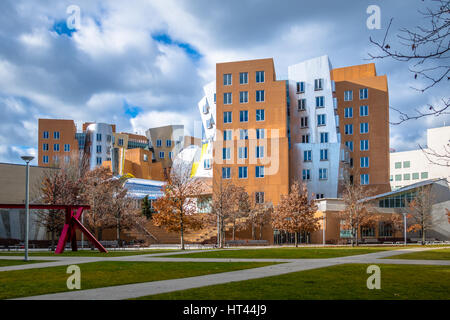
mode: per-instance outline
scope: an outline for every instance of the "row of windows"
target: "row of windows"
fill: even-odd
[[[229,105],[233,103],[232,94],[231,92],[225,92],[223,95],[223,104],[225,105]],[[258,102],[265,102],[265,90],[257,90],[255,96],[255,101]],[[248,91],[241,91],[239,95],[239,102],[242,103],[248,103],[249,101],[248,95]]]
[[[320,114],[318,115],[317,116],[317,126],[325,126],[326,124],[326,115],[324,114]],[[303,128],[307,128],[308,126],[308,117],[301,117],[300,120],[300,127]]]
[[[53,131],[53,139],[59,140],[60,138],[60,133],[59,131],[55,131],[54,133]],[[49,133],[48,131],[44,131],[43,134],[43,139],[49,139]]]
[[[328,132],[321,132],[320,135],[320,143],[328,143],[329,140],[329,136]],[[302,143],[310,143],[310,136],[309,134],[306,134],[302,135]]]
[[[360,100],[364,100],[368,99],[368,88],[364,88],[359,90],[359,98]],[[344,101],[352,101],[353,99],[353,90],[346,90],[348,91],[344,91]]]
[[[160,151],[159,153],[159,157],[160,159],[164,159],[165,157],[165,153],[164,151]],[[169,159],[173,159],[173,152],[170,152],[168,153]]]
[[[239,136],[240,140],[248,140],[249,136],[248,133],[248,129],[240,129],[239,132]],[[266,134],[265,133],[265,129],[258,128],[257,130],[256,128],[256,139],[265,139]],[[232,130],[224,130],[223,140],[226,141],[232,140]]]
[[[364,117],[369,115],[369,107],[366,105],[362,105],[364,106],[360,106],[359,111],[359,115],[360,117]],[[344,118],[353,118],[353,107],[348,107],[344,109]]]
[[[265,72],[263,71],[256,71],[255,74],[255,82],[258,83],[264,83],[265,81]],[[242,72],[240,73],[239,74],[239,83],[242,84],[248,84],[249,78],[248,72]],[[232,74],[224,74],[223,77],[223,85],[227,86],[232,85]]]
[[[403,168],[410,168],[410,161],[403,161]],[[401,169],[402,167],[402,162],[395,162],[395,169]]]
[[[49,162],[49,157],[48,155],[44,155],[43,158],[43,162],[44,164],[48,164]],[[53,161],[54,163],[58,163],[59,162],[59,158],[56,154],[54,157],[53,155]],[[70,161],[70,156],[64,156],[64,159],[65,163],[69,163]]]
[[[241,180],[242,179],[248,178],[248,167],[246,166],[240,166],[242,167],[238,167],[238,176]],[[264,166],[255,166],[255,177],[258,178],[264,178]],[[231,167],[222,167],[222,178],[225,179],[231,179]]]
[[[162,147],[162,140],[160,139],[159,138],[156,142],[156,147]],[[172,141],[170,140],[166,140],[166,147],[171,147],[172,145]]]
[[[328,149],[320,149],[320,161],[326,161],[329,159],[328,156]],[[305,150],[304,153],[304,162],[311,162],[312,160],[312,150]]]
[[[394,177],[396,182],[397,181],[408,180],[417,180],[419,179],[419,172],[416,172],[411,174],[409,173],[401,174],[391,175],[390,177],[390,181],[394,181]],[[420,175],[420,179],[428,179],[428,172],[421,172]]]
[[[323,108],[325,105],[325,97],[323,96],[317,96],[315,99],[316,103],[316,105],[315,103],[316,108]],[[303,98],[304,99],[299,99],[297,100],[298,106],[298,110],[301,111],[305,111],[306,109],[307,104],[306,103],[307,100]]]
[[[369,123],[360,123],[360,134],[364,134],[369,133]],[[353,133],[353,124],[345,124],[344,127],[344,133],[347,135],[352,135]]]
[[[265,110],[263,109],[257,109],[256,112],[256,121],[264,121],[265,119]],[[232,123],[232,111],[228,111],[223,113],[224,117],[224,123]],[[242,111],[240,111],[240,122],[247,122],[248,120],[248,111],[246,110]]]
[[[238,150],[238,158],[241,159],[247,159],[248,157],[248,147],[239,147]],[[256,146],[255,149],[256,158],[259,159],[264,158],[264,146]],[[230,160],[231,158],[231,148],[223,148],[222,153],[222,159],[225,160]]]
[[[328,169],[326,168],[319,168],[318,172],[319,174],[319,180],[327,180],[328,178]],[[305,181],[310,181],[311,179],[311,169],[303,169],[302,172],[302,180]]]
[[[323,82],[324,82],[322,78],[318,79],[315,79],[314,82],[314,91],[323,90]],[[305,82],[301,81],[303,82],[297,82],[296,85],[297,93],[304,93],[306,89],[306,85]]]
[[[53,151],[59,152],[60,150],[60,144],[53,144]],[[64,144],[64,152],[70,152],[70,144]],[[45,143],[43,145],[43,151],[49,151],[49,144]]]
[[[368,151],[369,149],[369,140],[360,140],[360,151]],[[347,141],[344,143],[348,148],[352,153],[354,150],[354,146],[353,141]]]

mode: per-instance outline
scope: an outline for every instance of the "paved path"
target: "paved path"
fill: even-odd
[[[67,292],[20,298],[20,300],[113,300],[137,298],[144,296],[213,285],[246,280],[280,275],[295,272],[349,263],[392,264],[439,265],[450,266],[450,260],[416,260],[394,259],[382,259],[388,257],[413,252],[431,250],[440,248],[411,248],[405,249],[379,252],[367,254],[325,259],[244,259],[212,258],[176,258],[164,256],[178,254],[186,254],[194,252],[205,252],[210,250],[200,250],[184,252],[176,252],[131,256],[113,257],[109,258],[103,257],[57,257],[58,261],[21,266],[1,267],[0,271],[29,269],[60,265],[78,264],[101,261],[133,261],[176,262],[254,262],[286,262],[281,264],[257,268],[193,277],[133,284]],[[55,257],[32,257],[36,260],[55,260]],[[8,259],[12,257],[0,257],[0,259]],[[23,257],[13,257],[19,259]]]

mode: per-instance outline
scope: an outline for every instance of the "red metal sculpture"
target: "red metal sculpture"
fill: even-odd
[[[67,242],[71,242],[72,251],[77,251],[76,228],[78,228],[97,249],[101,252],[107,253],[107,251],[101,244],[86,228],[80,221],[83,211],[90,209],[90,206],[76,205],[42,205],[30,204],[29,209],[54,210],[65,210],[65,223],[56,249],[55,254],[59,254],[63,253]],[[0,204],[0,209],[10,208],[11,209],[25,209],[25,204]]]

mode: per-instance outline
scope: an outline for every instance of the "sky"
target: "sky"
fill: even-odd
[[[220,1],[208,0],[132,0],[126,1],[2,0],[0,6],[0,162],[21,163],[20,156],[26,154],[37,155],[38,118],[74,119],[77,124],[93,121],[115,123],[120,131],[143,133],[147,128],[171,124],[183,124],[189,133],[194,134],[194,123],[200,121],[197,104],[203,95],[203,86],[215,78],[215,63],[222,62],[273,57],[278,80],[286,79],[288,66],[317,56],[328,55],[333,68],[375,62],[378,75],[387,74],[390,93],[390,105],[405,112],[426,108],[427,104],[435,104],[448,95],[448,81],[423,93],[414,89],[426,84],[423,79],[414,79],[408,64],[386,59],[373,61],[369,59],[369,52],[376,53],[376,49],[369,41],[369,37],[382,41],[389,22],[393,17],[390,36],[386,39],[395,43],[399,28],[414,28],[420,21],[419,9],[424,9],[427,1],[409,0],[407,7],[404,0],[370,0],[322,1],[284,0],[275,1],[239,0]],[[390,147],[399,151],[415,149],[426,143],[426,129],[450,124],[450,115],[411,121],[390,127]],[[368,5],[378,5],[381,13],[381,29],[367,29],[366,21],[370,15],[366,12]],[[73,17],[73,11],[67,11],[72,4],[78,6],[80,13],[75,30],[67,23],[67,19]],[[390,119],[394,122],[399,115],[391,110]]]

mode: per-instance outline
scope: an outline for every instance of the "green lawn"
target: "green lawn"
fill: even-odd
[[[80,264],[81,274],[81,289],[87,289],[136,283],[181,278],[189,277],[261,267],[274,264],[274,263],[251,262],[239,263],[219,262],[221,263],[157,262],[124,262],[107,261],[105,262],[99,262]],[[67,266],[54,267],[0,272],[0,299],[5,299],[28,296],[69,291],[66,286],[66,281],[70,275],[66,273]]]
[[[107,253],[102,253],[97,250],[82,250],[73,252],[69,249],[62,254],[57,255],[53,252],[49,251],[29,252],[29,256],[44,256],[67,257],[112,257],[125,256],[140,255],[156,253],[176,252],[180,250],[172,249],[160,249],[138,250],[131,250],[133,251],[125,250],[110,251]],[[6,252],[0,251],[0,256],[22,256],[25,254],[22,252]]]
[[[404,259],[425,260],[450,260],[450,248],[447,248],[443,249],[438,249],[420,252],[414,252],[388,257],[388,259]]]
[[[446,300],[450,299],[450,267],[446,266],[387,265],[380,265],[381,271],[381,290],[369,290],[366,285],[367,278],[371,276],[365,272],[369,264],[348,264],[292,273],[284,275],[224,284],[143,297],[138,299],[170,300],[174,299],[201,300],[295,300],[311,299],[320,300],[337,299],[341,300],[354,299],[374,300],[381,299],[442,299]]]
[[[27,264],[33,263],[50,262],[52,261],[37,261],[35,260],[26,262],[22,260],[6,260],[0,259],[0,267],[11,266]]]
[[[277,248],[255,249],[249,249],[229,250],[227,249],[179,255],[172,255],[169,257],[188,258],[241,258],[264,259],[313,259],[330,258],[363,254],[372,253],[389,250],[400,249],[396,247],[344,247],[324,248],[310,247],[290,248]]]

